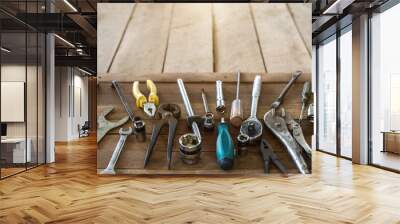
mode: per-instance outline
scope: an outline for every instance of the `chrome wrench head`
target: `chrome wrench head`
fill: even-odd
[[[256,118],[252,118],[252,117],[243,122],[240,128],[240,134],[243,135],[247,135],[249,138],[249,143],[252,144],[256,143],[260,138],[262,134],[263,130],[263,126],[261,122]]]
[[[120,138],[114,150],[110,160],[107,166],[100,174],[114,175],[116,173],[114,169],[120,154],[124,146],[126,140],[129,135],[131,135],[133,131],[131,127],[130,127],[126,130],[122,128],[119,131]]]
[[[256,118],[258,102],[261,91],[261,87],[262,83],[260,75],[257,75],[253,83],[252,97],[251,110],[251,114],[249,118],[242,123],[240,129],[240,133],[249,136],[250,144],[257,142],[260,138],[262,134],[263,130],[263,126],[261,122]]]

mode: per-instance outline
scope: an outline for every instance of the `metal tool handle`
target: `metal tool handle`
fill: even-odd
[[[202,99],[204,108],[206,113],[209,113],[210,111],[208,105],[206,93],[205,92],[203,87],[202,90],[202,94],[201,92],[202,96]]]
[[[293,73],[291,79],[284,88],[276,100],[272,103],[271,108],[275,108],[275,109],[279,107],[280,106],[282,102],[284,97],[290,88],[294,83],[296,80],[302,73],[301,71],[295,71],[297,72]]]
[[[184,84],[182,79],[177,79],[177,81],[180,93],[181,96],[185,107],[186,112],[189,118],[194,116],[193,108],[192,110],[191,104],[186,91]],[[201,136],[199,128],[196,122],[193,122],[191,125],[194,133],[198,138],[199,141],[201,141]]]
[[[237,79],[236,94],[236,99],[239,99],[240,85],[240,71],[238,71],[237,74]]]
[[[128,131],[123,131],[122,127],[120,130],[120,137],[115,149],[114,150],[110,160],[107,166],[101,173],[102,174],[115,174],[114,168],[116,164],[120,154],[124,146],[126,140],[129,134],[130,135],[132,133],[132,129],[133,128],[129,127]]]
[[[113,80],[112,83],[113,86],[123,105],[130,118],[132,122],[135,122],[135,117],[133,113],[133,112],[128,104],[128,102],[119,85],[117,81]]]
[[[257,113],[257,109],[259,97],[261,92],[261,83],[262,85],[261,76],[259,75],[257,75],[253,83],[252,98],[251,109],[251,113],[250,117],[251,117],[255,118]]]

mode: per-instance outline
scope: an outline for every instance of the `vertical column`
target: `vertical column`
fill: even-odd
[[[361,15],[361,16],[353,20],[352,30],[353,28],[352,43],[352,60],[353,64],[352,71],[353,75],[352,84],[352,91],[353,99],[352,104],[353,108],[352,115],[352,145],[353,149],[352,154],[353,162],[359,164],[368,164],[368,130],[369,126],[368,111],[369,109],[368,104],[368,60],[368,15]]]
[[[54,142],[55,136],[55,47],[54,34],[50,33],[46,35],[46,80],[46,159],[45,163],[51,163],[55,161],[55,146]],[[54,12],[54,7],[50,1],[46,1],[46,12]]]

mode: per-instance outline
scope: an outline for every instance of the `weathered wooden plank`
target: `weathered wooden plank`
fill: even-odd
[[[164,67],[164,72],[213,72],[213,52],[212,27],[211,4],[197,4],[183,3],[174,5],[171,26],[169,33],[169,38]]]
[[[237,4],[227,3],[213,3],[214,29],[214,54],[215,72],[233,72],[237,71],[252,72],[260,72],[264,73],[265,69],[259,45],[250,12],[249,4],[235,3]]]
[[[251,8],[253,13],[255,22],[266,67],[268,73],[289,73],[298,70],[308,73],[311,71],[311,58],[292,19],[287,7],[286,4],[257,4],[253,3]]]
[[[98,5],[97,20],[97,34],[97,73],[106,73],[118,48],[120,42],[126,28],[128,22],[133,12],[135,4],[130,4],[102,3]]]
[[[147,4],[138,4],[136,9],[130,22],[128,25],[125,35],[122,40],[121,44],[110,70],[110,73],[129,72],[135,75],[139,74],[158,73],[162,72],[162,68],[167,42],[168,33],[172,9],[172,4],[161,4],[149,3]]]
[[[181,78],[185,80],[189,80],[192,82],[202,83],[209,82],[215,82],[215,80],[221,80],[225,82],[236,82],[236,72],[232,73],[193,73],[162,73],[141,75],[137,75],[130,73],[122,73],[104,74],[99,76],[98,79],[99,82],[110,82],[113,80],[117,80],[122,82],[145,81],[149,78],[156,81],[160,83],[165,83],[172,82],[176,83],[177,78]],[[241,82],[253,82],[255,75],[261,75],[263,83],[286,83],[292,76],[292,72],[288,73],[245,73],[241,72]],[[303,73],[297,80],[297,82],[303,82],[311,80],[311,73]]]
[[[312,4],[310,3],[305,3],[301,4],[297,3],[288,3],[289,10],[292,15],[297,28],[301,35],[304,43],[306,46],[310,55],[311,55],[312,47],[312,25],[310,21],[312,21]]]

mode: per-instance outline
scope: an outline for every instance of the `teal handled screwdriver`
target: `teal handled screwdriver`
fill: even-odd
[[[229,170],[233,168],[235,154],[234,145],[232,138],[229,131],[229,125],[225,122],[224,117],[224,110],[218,110],[221,114],[221,121],[217,129],[218,132],[216,144],[216,152],[217,162],[221,169],[225,170]],[[222,102],[224,102],[223,96],[222,81],[216,81],[216,93],[217,101],[219,100]]]
[[[217,162],[221,169],[225,170],[229,170],[233,168],[235,154],[234,145],[231,135],[230,135],[228,123],[224,122],[224,118],[221,118],[221,122],[218,126],[218,133],[216,145],[216,152]]]

